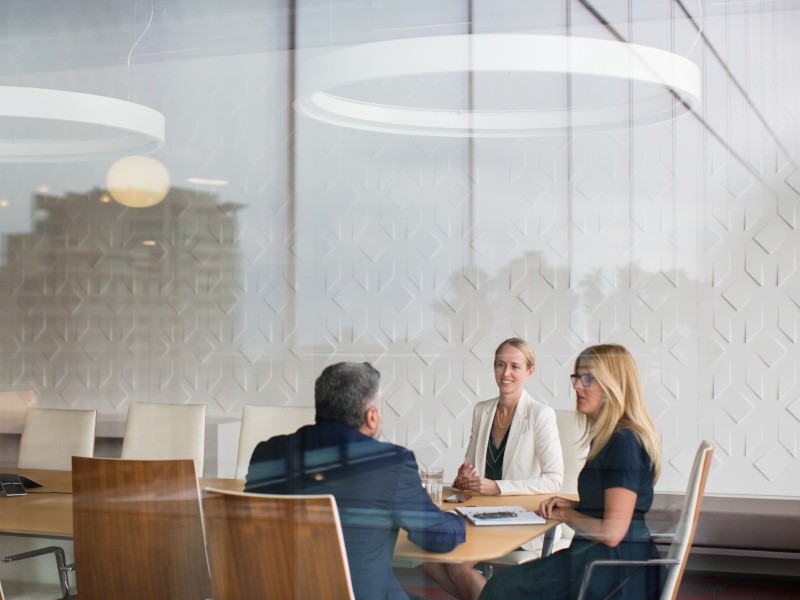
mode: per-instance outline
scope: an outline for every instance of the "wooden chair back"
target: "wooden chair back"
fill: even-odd
[[[352,599],[353,593],[348,564],[336,503],[333,496],[282,496],[207,489],[203,491],[204,515],[214,600],[265,600],[279,598],[283,600],[304,600],[309,598]]]
[[[27,409],[21,436],[17,467],[24,468],[63,470],[68,471],[71,467],[71,456],[92,456],[94,450],[97,410],[52,409],[31,407]]]
[[[677,600],[678,592],[696,530],[702,504],[703,496],[710,467],[714,448],[711,442],[703,440],[696,453],[681,514],[667,558],[677,561],[677,565],[669,569],[662,594],[662,600]]]
[[[201,518],[199,496],[193,460],[146,461],[73,457],[73,521],[76,577],[80,600],[205,600],[211,597]]]
[[[300,426],[315,423],[315,410],[313,406],[307,407],[270,406],[244,405],[242,415],[235,478],[240,479],[245,478],[253,451],[258,443],[276,435],[294,433]]]
[[[206,404],[171,404],[131,402],[128,411],[121,453],[122,459],[141,460],[194,459],[196,473],[202,477],[204,464]]]

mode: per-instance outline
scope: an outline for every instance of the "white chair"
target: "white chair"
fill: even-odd
[[[0,413],[17,413],[21,415],[29,408],[37,406],[37,399],[36,392],[32,389],[27,390],[15,391],[8,391],[0,392]]]
[[[577,493],[578,476],[584,465],[588,451],[588,447],[581,443],[582,432],[578,414],[573,410],[556,410],[556,417],[562,450],[564,465],[564,478],[561,491],[565,493]]]
[[[577,414],[574,410],[556,410],[556,417],[564,464],[564,477],[561,492],[568,493],[577,493],[577,485],[578,475],[583,467],[589,449],[581,443],[582,433]],[[518,565],[541,557],[541,550],[517,550],[496,559],[492,560],[488,567],[492,564],[507,565]],[[561,524],[561,538],[553,544],[552,551],[556,551],[568,547],[571,543],[574,531],[565,524]],[[487,576],[491,575],[491,568],[487,568],[486,572]]]
[[[266,406],[244,405],[242,415],[235,478],[241,479],[246,476],[250,459],[257,444],[273,436],[295,432],[300,426],[315,423],[315,407]]]
[[[71,471],[73,456],[92,457],[94,447],[97,410],[89,410],[28,408],[25,414],[18,460],[18,468],[37,468]],[[70,586],[68,573],[62,569],[66,564],[65,552],[61,547],[50,546],[23,552],[0,558],[0,562],[9,563],[42,556],[53,553],[55,557],[62,599],[71,599]],[[12,596],[21,598],[40,597],[43,592],[46,596],[52,587],[48,584],[23,585],[24,590],[12,590]]]
[[[713,444],[704,439],[698,448],[693,465],[683,506],[675,533],[669,536],[656,535],[653,537],[671,537],[672,541],[668,553],[667,558],[635,561],[617,560],[598,560],[587,565],[577,600],[583,600],[587,593],[592,574],[596,569],[604,567],[644,567],[662,565],[667,569],[667,576],[659,600],[676,600],[699,518],[703,495],[713,453]]]
[[[27,408],[21,438],[17,467],[22,468],[64,470],[71,470],[71,456],[92,457],[94,448],[97,410],[82,410],[35,408]]]
[[[129,407],[120,458],[131,460],[165,460],[194,459],[197,476],[202,476],[204,463],[205,423],[206,404],[165,404],[132,402]]]
[[[0,426],[7,432],[20,432],[24,423],[25,415],[28,408],[36,407],[38,404],[36,392],[32,389],[17,391],[0,391]]]

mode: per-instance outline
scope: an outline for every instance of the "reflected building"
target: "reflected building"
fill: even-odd
[[[15,388],[35,387],[43,406],[77,406],[118,413],[129,400],[168,402],[207,402],[216,377],[236,359],[226,349],[226,341],[240,326],[242,260],[237,219],[241,204],[221,203],[216,195],[175,187],[161,203],[147,208],[127,208],[110,199],[102,189],[56,196],[40,194],[33,197],[32,232],[9,235],[3,240],[5,264],[0,267],[1,313],[6,323],[0,338],[1,379]]]

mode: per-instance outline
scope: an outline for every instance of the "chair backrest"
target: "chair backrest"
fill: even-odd
[[[583,467],[589,449],[580,442],[582,434],[577,412],[573,410],[556,410],[556,417],[562,451],[564,466],[564,479],[561,490],[562,492],[577,493],[577,484],[578,476]]]
[[[11,432],[21,431],[27,409],[38,405],[36,393],[33,389],[18,391],[4,391],[0,392],[0,424],[6,432]]]
[[[29,389],[30,390],[12,391],[6,391],[0,392],[0,413],[16,413],[23,414],[29,408],[37,406],[37,398],[35,390]]]
[[[121,453],[122,459],[143,460],[194,459],[197,474],[202,475],[204,462],[205,422],[206,406],[202,404],[165,404],[132,402],[129,406]]]
[[[205,552],[197,481],[192,460],[140,461],[75,457],[73,461],[73,522],[76,577],[81,600],[202,600],[210,597],[210,583]]]
[[[315,407],[268,406],[244,405],[242,415],[235,478],[240,479],[245,477],[253,451],[258,443],[276,435],[292,433],[302,426],[315,423]]]
[[[669,550],[667,558],[677,560],[678,564],[669,570],[661,596],[662,600],[676,600],[681,581],[695,533],[702,503],[703,496],[714,448],[712,443],[703,440],[698,448],[694,461],[683,506],[672,543]]]
[[[72,456],[92,457],[94,448],[97,410],[84,410],[28,408],[25,414],[17,464],[19,468],[70,470]]]
[[[285,600],[303,600],[308,598],[353,599],[353,593],[346,553],[335,499],[331,495],[309,496],[292,496],[256,494],[208,489],[203,492],[204,518],[214,600],[256,600],[278,598]]]

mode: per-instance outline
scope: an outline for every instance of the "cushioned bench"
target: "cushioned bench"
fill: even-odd
[[[800,499],[784,498],[766,498],[734,496],[705,496],[692,549],[689,567],[705,570],[716,570],[750,572],[798,573],[800,567]],[[647,517],[652,532],[672,531],[684,497],[678,494],[656,494],[653,506]]]

